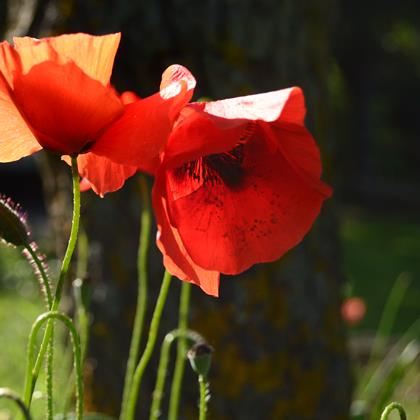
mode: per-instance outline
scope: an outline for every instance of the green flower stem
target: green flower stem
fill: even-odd
[[[164,390],[171,345],[175,339],[178,339],[178,344],[181,339],[185,342],[188,340],[197,343],[204,341],[203,337],[199,334],[191,330],[177,329],[166,334],[161,348],[161,352],[155,388],[153,393],[153,397],[150,415],[150,420],[157,420],[160,416],[162,397],[163,399],[163,390]]]
[[[135,369],[138,359],[141,340],[147,304],[147,288],[148,290],[147,265],[148,253],[150,245],[150,240],[152,220],[149,190],[145,176],[141,175],[139,181],[142,208],[141,215],[141,227],[139,241],[137,264],[138,276],[138,286],[136,311],[131,341],[125,376],[124,387],[121,410],[121,418],[125,418],[129,396],[130,396],[131,386]]]
[[[127,411],[124,417],[120,417],[121,420],[133,420],[135,415],[136,404],[142,379],[146,367],[151,357],[156,341],[161,317],[163,309],[167,296],[172,277],[169,272],[165,271],[161,287],[154,311],[151,322],[147,342],[144,350],[133,376],[132,384],[127,405]]]
[[[204,420],[206,419],[207,407],[207,403],[208,397],[207,399],[209,385],[206,379],[203,375],[199,375],[198,378],[199,382],[200,396],[199,420]]]
[[[385,408],[381,416],[380,420],[387,420],[389,415],[393,410],[397,410],[399,412],[400,418],[402,420],[406,420],[407,418],[405,411],[401,404],[400,404],[396,402],[392,402]]]
[[[168,420],[177,420],[178,416],[179,408],[180,392],[185,368],[186,354],[187,349],[186,344],[185,335],[182,334],[177,344],[177,353],[174,374],[172,381],[169,408],[169,413]],[[186,330],[188,322],[188,318],[191,284],[187,282],[182,282],[179,312],[179,319],[178,328],[182,331]]]
[[[45,270],[43,265],[38,256],[36,252],[32,247],[30,243],[25,245],[25,248],[28,252],[32,258],[38,270],[41,277],[42,285],[42,292],[44,293],[48,309],[50,309],[52,304],[52,294],[50,284],[50,280]]]
[[[61,298],[64,280],[66,279],[71,259],[76,245],[80,218],[80,192],[79,177],[77,163],[77,157],[71,156],[72,172],[73,194],[73,215],[70,236],[65,255],[63,259],[62,265],[53,301],[51,305],[51,311],[57,311]],[[31,374],[26,376],[24,394],[24,401],[26,406],[30,407],[33,392],[39,373],[53,330],[53,326],[52,322],[48,322],[36,361]]]
[[[76,329],[71,319],[62,313],[52,311],[40,315],[33,324],[29,337],[27,361],[27,370],[26,375],[30,378],[31,384],[33,381],[32,377],[34,373],[33,369],[34,358],[36,347],[36,341],[37,335],[43,323],[52,319],[56,319],[62,322],[67,328],[71,337],[74,359],[74,369],[76,373],[76,420],[83,420],[83,378],[82,373],[81,350],[80,339]]]
[[[11,390],[7,388],[0,388],[0,399],[3,398],[9,399],[15,402],[19,408],[25,420],[32,420],[28,409],[21,398],[20,398],[18,394]]]
[[[46,360],[46,390],[47,398],[46,402],[47,406],[46,415],[47,420],[53,420],[53,366],[54,344],[54,324],[50,321],[52,326],[51,335],[48,345]]]
[[[47,404],[47,414],[46,416],[48,420],[52,420],[53,416],[53,385],[52,381],[53,373],[53,345],[54,335],[52,326],[52,330],[47,352],[46,369],[46,382]],[[29,242],[25,247],[32,258],[39,272],[42,283],[41,289],[44,295],[46,302],[47,310],[50,310],[52,305],[53,300],[50,285],[50,280],[41,261],[36,252]]]

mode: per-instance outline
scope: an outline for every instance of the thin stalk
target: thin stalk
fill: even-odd
[[[151,357],[156,341],[161,317],[164,305],[167,297],[172,276],[169,272],[165,271],[161,287],[152,318],[149,331],[148,338],[145,348],[134,373],[131,389],[127,405],[127,410],[124,417],[120,417],[121,420],[133,420],[135,415],[136,404],[144,372]]]
[[[77,163],[77,157],[72,156],[71,160],[73,191],[73,212],[71,230],[67,248],[64,256],[55,294],[51,307],[51,311],[57,311],[61,299],[63,284],[67,276],[70,263],[75,247],[77,240],[80,216],[80,194],[79,177]],[[53,326],[52,322],[48,322],[40,348],[36,361],[31,374],[26,376],[24,392],[24,401],[26,406],[30,408],[33,392],[46,351],[52,334]]]
[[[209,387],[208,383],[206,379],[203,375],[199,375],[198,378],[199,381],[200,397],[199,420],[205,420],[207,412],[208,388]]]
[[[385,408],[381,416],[380,420],[387,420],[389,415],[391,411],[396,410],[399,412],[400,418],[402,420],[406,420],[407,418],[405,411],[401,404],[400,404],[396,402],[392,402]]]
[[[42,283],[42,290],[44,293],[47,305],[48,305],[48,309],[51,308],[52,302],[52,294],[50,284],[50,280],[44,266],[38,256],[36,252],[32,247],[30,243],[25,245],[25,248],[32,258],[40,275]]]
[[[48,345],[46,359],[46,379],[45,377],[46,385],[46,396],[47,394],[46,403],[46,416],[47,420],[53,420],[53,368],[54,346],[54,326],[52,321],[50,321],[52,326],[51,335]]]
[[[375,359],[377,359],[384,347],[393,327],[397,313],[401,306],[404,297],[411,281],[410,277],[405,273],[401,273],[397,278],[390,292],[380,319],[376,334],[372,346],[369,358],[366,364],[367,367],[359,382],[357,389],[359,395],[365,395],[374,372],[373,368]]]
[[[138,358],[147,304],[147,299],[148,279],[147,275],[148,269],[147,262],[150,245],[150,241],[152,220],[149,190],[145,176],[141,175],[139,181],[142,208],[141,213],[141,225],[137,260],[138,280],[138,286],[136,311],[130,347],[125,376],[121,410],[121,418],[125,417],[128,401],[130,394],[133,377]]]
[[[179,408],[180,393],[185,367],[187,349],[185,335],[182,335],[177,342],[177,353],[174,374],[172,381],[169,408],[169,413],[168,420],[177,420],[178,416]],[[187,282],[181,282],[181,291],[179,313],[179,322],[178,327],[180,331],[186,331],[188,322],[188,318],[191,284]]]
[[[47,420],[53,420],[53,352],[54,332],[52,326],[52,331],[47,350],[46,367],[46,374],[45,378],[46,386],[46,416]],[[51,309],[53,299],[50,286],[50,280],[43,264],[38,256],[36,251],[29,242],[25,247],[25,248],[31,257],[33,262],[36,266],[42,284],[41,289],[45,298],[46,307],[47,311]]]
[[[29,337],[27,361],[27,370],[26,374],[32,383],[33,368],[32,370],[36,346],[36,341],[37,335],[42,325],[47,321],[54,319],[61,321],[68,329],[71,339],[73,349],[74,361],[74,369],[76,373],[76,420],[83,420],[83,379],[82,374],[81,351],[80,339],[76,329],[71,319],[67,316],[61,313],[53,311],[55,312],[48,312],[41,315],[37,318],[32,327]]]
[[[31,417],[30,413],[28,409],[19,395],[10,389],[6,388],[0,388],[0,399],[3,398],[9,399],[15,402],[16,404],[19,408],[25,420],[32,420]]]
[[[202,336],[196,332],[191,330],[184,330],[176,329],[166,334],[161,348],[161,352],[155,388],[154,390],[150,414],[150,420],[157,420],[161,414],[161,405],[167,372],[167,368],[169,360],[169,356],[172,343],[176,339],[185,341],[188,340],[195,343],[203,342],[204,340]]]

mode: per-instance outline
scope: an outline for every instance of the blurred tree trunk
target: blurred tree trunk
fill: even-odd
[[[222,278],[221,299],[212,299],[194,288],[192,295],[192,323],[216,349],[211,374],[212,399],[210,405],[210,419],[347,419],[351,389],[343,327],[340,317],[340,289],[342,280],[334,201],[330,199],[311,233],[302,244],[278,262],[256,267],[238,278]],[[308,123],[323,150],[327,179],[334,179],[334,150],[330,133],[333,122],[329,108],[328,79],[331,61],[329,46],[331,26],[334,22],[334,0],[250,0],[176,1],[126,0],[99,2],[91,0],[63,0],[50,5],[62,19],[49,26],[52,32],[78,31],[98,33],[122,31],[123,37],[113,81],[119,89],[134,89],[143,97],[158,89],[161,73],[167,65],[177,62],[189,67],[198,80],[197,94],[218,98],[261,92],[296,85],[304,87],[309,111]],[[90,239],[92,256],[90,273],[93,293],[92,305],[93,321],[86,380],[88,409],[117,415],[133,317],[136,288],[136,259],[139,206],[133,180],[124,190],[100,199],[89,193],[83,196],[83,219]],[[188,418],[196,418],[196,384],[194,376],[187,372],[182,413]],[[162,333],[175,327],[179,282],[174,280],[169,301],[164,313]],[[150,311],[160,284],[160,255],[154,250],[151,280]],[[149,368],[139,406],[148,407],[155,379],[155,365]],[[138,418],[146,418],[149,414],[144,408]]]

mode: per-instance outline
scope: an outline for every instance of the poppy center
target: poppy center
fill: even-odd
[[[244,144],[240,143],[234,148],[228,152],[208,155],[196,160],[188,162],[183,165],[176,170],[177,176],[187,176],[198,182],[203,182],[203,184],[209,184],[213,185],[223,183],[230,187],[238,187],[242,182],[244,174],[243,162],[244,158]]]

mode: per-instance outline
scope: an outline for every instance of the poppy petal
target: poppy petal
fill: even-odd
[[[220,121],[228,125],[232,123],[228,120],[243,119],[257,121],[273,122],[279,120],[288,123],[303,125],[306,110],[305,107],[303,93],[301,89],[297,87],[285,89],[259,94],[227,99],[204,103],[204,111],[214,116],[224,118]]]
[[[159,162],[159,156],[166,143],[172,127],[175,117],[183,106],[192,98],[194,83],[190,80],[194,78],[189,71],[180,65],[177,72],[173,73],[174,78],[172,82],[166,78],[162,91],[146,98],[127,105],[123,116],[113,123],[92,148],[92,152],[108,157],[122,164],[135,165],[142,171],[153,174]]]
[[[303,126],[299,126],[292,124],[263,124],[261,127],[265,134],[267,139],[271,139],[272,143],[276,142],[276,148],[281,151],[283,155],[299,176],[311,187],[328,198],[332,193],[332,189],[327,185],[319,181],[322,170],[321,159],[319,149],[309,131]]]
[[[89,152],[78,156],[78,164],[79,174],[88,181],[94,192],[102,197],[107,193],[115,191],[121,188],[124,184],[126,179],[132,176],[137,171],[136,167],[118,164],[105,157],[99,156],[93,153]]]
[[[79,153],[88,143],[94,141],[107,126],[123,112],[123,105],[117,96],[109,89],[104,87],[101,83],[86,76],[75,64],[70,62],[64,65],[59,65],[52,62],[44,62],[33,67],[26,75],[16,74],[14,82],[14,97],[19,108],[36,131],[37,137],[43,147],[65,154]]]
[[[168,214],[172,224],[177,228],[184,247],[194,262],[204,269],[215,270],[228,274],[238,274],[257,262],[274,261],[302,240],[303,236],[307,233],[319,212],[325,196],[309,186],[294,170],[280,152],[273,153],[264,138],[264,132],[258,127],[257,132],[244,146],[241,178],[238,183],[231,184],[228,179],[202,180],[201,187],[194,186],[189,194],[185,191],[174,196],[171,192],[177,189],[188,188],[189,184],[180,180],[180,173],[175,170],[167,172],[166,190],[168,195]]]
[[[30,155],[38,151],[42,148],[31,131],[26,122],[20,113],[10,96],[10,93],[6,81],[0,72],[0,162],[10,162],[18,160],[23,157]]]
[[[6,41],[0,43],[0,71],[3,75],[9,86],[13,88],[13,73],[21,71],[21,62],[19,56],[13,47]]]
[[[210,154],[221,153],[232,149],[235,145],[246,137],[248,125],[241,120],[236,120],[230,127],[222,121],[222,118],[203,112],[199,104],[185,106],[181,112],[177,124],[168,141],[163,160],[163,164],[167,167],[173,167],[195,159],[201,156]]]
[[[252,133],[253,121],[268,122],[279,122],[279,124],[303,126],[305,111],[304,97],[300,88],[295,87],[277,91],[211,102],[193,103],[183,108],[177,122],[175,131],[171,136],[166,147],[164,161],[167,166],[175,166],[207,154],[221,153],[230,150],[239,142],[245,141]]]
[[[14,38],[16,48],[20,55],[26,71],[35,65],[48,60],[54,61],[59,64],[63,64],[70,61],[74,62],[82,71],[92,79],[99,81],[102,85],[107,86],[111,76],[114,60],[121,36],[119,33],[101,36],[94,36],[82,33],[77,33],[47,38],[37,39],[28,37]]]
[[[159,181],[157,181],[154,186],[153,195],[154,208],[158,226],[157,245],[163,255],[163,260],[165,268],[173,275],[184,281],[192,282],[197,285],[208,294],[217,297],[219,289],[219,272],[212,270],[206,270],[194,263],[183,246],[182,241],[176,228],[171,225],[167,214],[166,201],[165,197],[161,195],[158,187]]]

